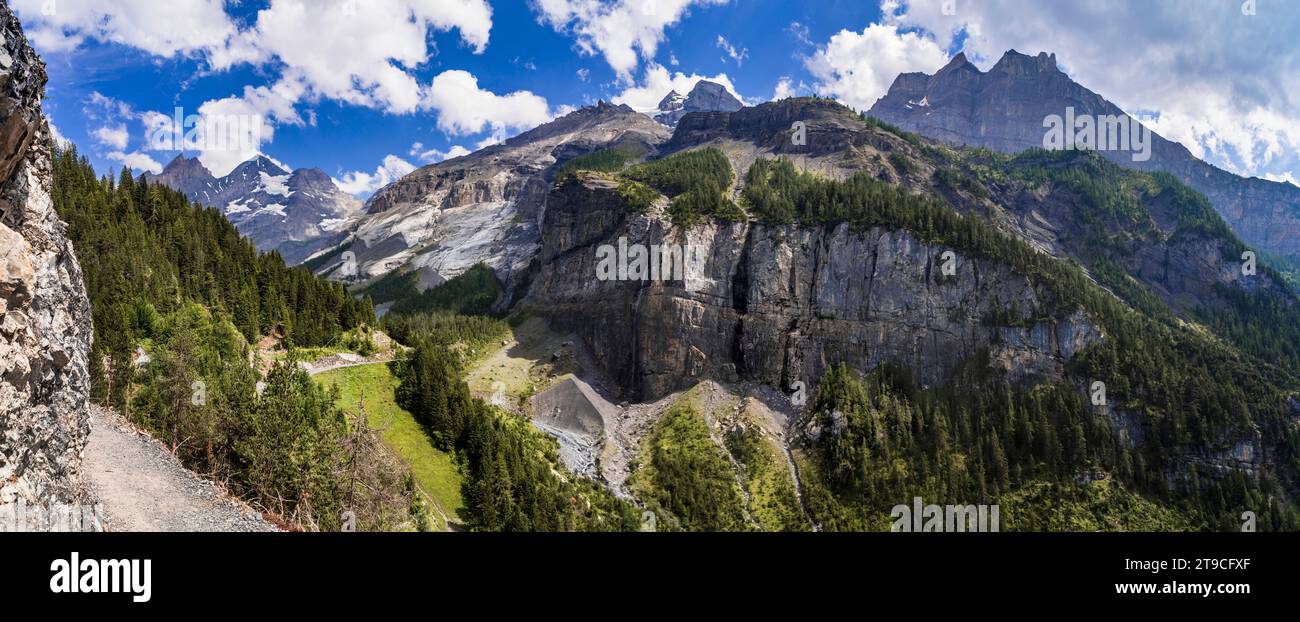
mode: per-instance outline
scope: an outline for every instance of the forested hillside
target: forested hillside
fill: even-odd
[[[1278,474],[1289,481],[1300,469],[1300,436],[1290,423],[1286,396],[1297,385],[1293,373],[1252,360],[1263,351],[1248,349],[1247,355],[1163,315],[1153,316],[1127,307],[1088,280],[1078,266],[1049,256],[971,216],[962,216],[935,199],[910,194],[861,174],[841,183],[798,172],[787,160],[759,160],[749,171],[741,203],[766,222],[816,224],[847,221],[861,227],[876,225],[902,229],[961,251],[1006,263],[1054,292],[1063,305],[1060,309],[1006,309],[985,321],[996,326],[1013,325],[1079,307],[1102,323],[1107,338],[1087,348],[1068,365],[1072,382],[1018,389],[986,374],[987,364],[972,360],[973,374],[939,390],[919,391],[906,368],[878,367],[867,392],[852,372],[842,367],[822,378],[814,414],[821,427],[844,430],[817,442],[818,470],[833,491],[864,491],[869,499],[881,491],[890,491],[875,507],[904,488],[942,497],[985,498],[1043,479],[1061,487],[1091,468],[1112,475],[1123,485],[1179,507],[1191,525],[1225,530],[1245,509],[1264,509],[1269,529],[1293,529],[1296,510],[1271,500],[1284,493],[1277,480],[1265,473],[1252,477],[1235,470],[1226,476],[1207,466],[1186,461],[1191,447],[1214,447],[1240,430],[1255,429],[1279,441]],[[1079,387],[1101,380],[1118,410],[1142,413],[1145,443],[1138,448],[1117,437],[1112,422],[1091,412]],[[839,523],[843,516],[825,507],[832,523],[851,528],[870,527],[869,523]],[[1205,219],[1188,219],[1201,229],[1215,229],[1213,211]],[[1099,184],[1092,194],[1102,196],[1111,186]],[[1093,179],[1086,176],[1076,179],[1082,185]]]
[[[96,336],[92,372],[97,401],[121,407],[126,397],[120,385],[114,388],[109,378],[128,367],[132,350],[140,343],[156,339],[162,326],[189,303],[201,305],[250,343],[273,331],[281,331],[291,346],[327,345],[347,330],[375,320],[369,300],[354,300],[342,286],[313,276],[308,270],[287,267],[277,253],[259,254],[216,209],[192,207],[182,194],[161,185],[149,184],[124,170],[118,180],[98,177],[87,160],[74,149],[54,153],[54,198],[59,215],[68,223],[92,303]]]
[[[915,351],[880,351],[881,364],[863,367],[832,364],[801,424],[807,436],[793,442],[811,520],[829,530],[889,529],[888,508],[913,496],[1002,503],[1008,529],[1070,529],[1233,530],[1244,512],[1255,512],[1264,530],[1295,530],[1298,513],[1290,499],[1300,473],[1300,434],[1295,425],[1296,360],[1293,337],[1300,307],[1272,270],[1243,286],[1179,264],[1185,252],[1240,272],[1239,257],[1246,250],[1202,197],[1170,176],[1126,171],[1092,154],[1033,151],[1016,156],[943,148],[868,119],[863,130],[846,128],[844,140],[889,147],[889,157],[866,156],[866,166],[839,179],[802,171],[789,159],[758,157],[746,171],[735,203],[755,228],[745,246],[774,229],[797,241],[800,232],[847,223],[851,232],[901,231],[930,247],[1004,266],[1029,279],[1038,293],[1030,299],[1000,300],[977,320],[993,333],[991,344],[959,362],[956,375],[938,384],[916,380]],[[1102,337],[1069,356],[1060,373],[1024,382],[1010,378],[989,352],[1017,343],[1017,331],[1037,329],[1077,314],[1096,324]],[[704,185],[721,153],[707,147],[630,167],[607,166],[593,175],[617,174],[678,198]],[[1060,221],[1062,244],[1049,254],[1007,221],[1018,208]],[[700,468],[678,482],[674,500],[708,498],[731,484],[727,473],[710,478]],[[629,221],[651,217],[620,188]],[[1106,388],[1105,405],[1090,404],[1088,388],[1098,381]],[[1167,266],[1162,273],[1141,260],[1162,253]],[[675,225],[688,227],[699,221],[669,210]],[[737,220],[705,209],[697,217]],[[1061,499],[1058,507],[1044,506],[1043,498]],[[793,319],[800,332],[817,330]],[[562,179],[556,194],[572,190]],[[791,242],[794,254],[810,251]],[[700,508],[677,507],[685,516]],[[982,286],[995,295],[998,283]]]
[[[277,254],[260,255],[217,210],[193,207],[182,195],[166,187],[146,183],[124,170],[119,179],[99,178],[86,160],[72,148],[54,154],[54,201],[60,216],[67,221],[92,304],[95,338],[91,362],[92,400],[117,410],[165,444],[189,468],[224,483],[234,493],[276,516],[290,528],[338,530],[355,518],[356,529],[394,529],[418,522],[412,515],[413,491],[408,469],[386,450],[361,417],[351,421],[335,405],[335,397],[315,384],[292,355],[274,364],[265,376],[251,365],[252,345],[265,335],[282,336],[286,347],[324,345],[342,341],[346,331],[375,322],[370,300],[355,300],[341,286],[320,279],[303,269],[288,268]]]

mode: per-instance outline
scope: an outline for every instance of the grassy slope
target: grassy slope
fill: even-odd
[[[345,410],[356,413],[364,393],[367,418],[372,427],[382,429],[385,442],[410,464],[418,485],[426,492],[440,510],[454,520],[463,505],[461,497],[461,476],[451,456],[435,448],[422,428],[409,413],[395,403],[394,394],[399,382],[387,365],[382,363],[335,370],[316,375],[317,381],[326,387],[337,383],[341,392],[339,406]],[[441,516],[431,516],[439,530],[445,528]]]
[[[565,351],[566,338],[551,331],[544,319],[531,317],[513,327],[506,346],[493,348],[489,351],[477,351],[470,355],[465,379],[471,391],[476,395],[489,398],[501,387],[497,382],[504,383],[505,405],[511,408],[521,408],[531,396],[543,391],[578,370],[576,363],[570,356],[553,359],[552,354]]]
[[[742,496],[737,486],[732,466],[710,436],[703,411],[695,390],[684,395],[663,416],[643,442],[639,466],[630,477],[629,486],[635,495],[660,516],[660,525],[692,531],[745,531],[751,529],[744,516]]]
[[[739,433],[728,433],[727,438],[728,449],[743,468],[742,479],[750,495],[749,512],[763,531],[807,531],[810,527],[800,507],[792,475],[783,455],[775,440],[760,433],[758,424],[753,420],[753,416],[746,410],[745,415],[746,422]]]

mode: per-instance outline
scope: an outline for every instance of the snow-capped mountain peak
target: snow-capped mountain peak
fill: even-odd
[[[224,177],[216,178],[195,158],[187,158],[182,155],[173,160],[160,175],[148,176],[151,182],[164,184],[185,194],[192,202],[221,209],[228,219],[262,251],[277,250],[290,263],[298,263],[321,249],[338,244],[361,211],[362,203],[338,188],[330,177],[319,169],[298,169],[291,172],[273,159],[260,155],[241,164]]]

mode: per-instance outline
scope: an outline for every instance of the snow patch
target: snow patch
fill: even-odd
[[[285,208],[286,206],[279,204],[274,204],[274,203],[266,206],[259,210],[257,214],[270,213],[275,214],[281,217],[286,217]]]
[[[293,193],[288,187],[289,175],[277,176],[272,176],[263,171],[259,172],[261,180],[261,186],[258,190],[266,192],[268,194],[285,197],[290,197]]]
[[[322,231],[332,232],[336,232],[344,229],[351,220],[347,218],[331,218],[329,219],[322,220],[319,226]]]

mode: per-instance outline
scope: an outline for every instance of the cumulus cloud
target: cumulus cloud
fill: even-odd
[[[110,147],[118,151],[125,150],[129,142],[129,134],[125,125],[119,125],[114,127],[102,127],[94,131],[92,135],[100,144]]]
[[[273,0],[268,8],[259,12],[252,33],[256,46],[285,64],[285,78],[303,83],[313,95],[397,113],[415,112],[421,101],[421,88],[411,71],[431,59],[430,33],[458,28],[463,42],[481,53],[487,46],[491,25],[491,10],[485,0]],[[320,45],[323,40],[333,44]]]
[[[809,88],[802,80],[796,84],[792,78],[788,76],[783,76],[778,81],[772,97],[772,101],[777,101],[793,97],[796,97],[809,92]]]
[[[452,135],[470,135],[488,131],[498,133],[532,127],[548,121],[553,118],[546,99],[527,91],[517,91],[503,96],[481,88],[476,77],[468,72],[460,70],[448,70],[434,77],[426,93],[424,104],[438,113],[438,128]]]
[[[408,155],[417,159],[424,164],[440,162],[446,160],[468,155],[472,152],[467,148],[460,145],[455,145],[451,147],[446,151],[430,148],[427,149],[422,143],[417,142],[412,145]]]
[[[532,4],[542,23],[549,25],[558,31],[573,34],[579,51],[588,55],[601,55],[616,73],[621,82],[630,83],[642,59],[653,59],[658,48],[665,38],[665,30],[679,22],[693,5],[724,5],[726,0],[532,0]]]
[[[123,0],[111,3],[94,0],[59,0],[58,10],[49,16],[40,9],[46,0],[14,0],[32,32],[45,32],[47,49],[71,49],[89,39],[127,45],[161,57],[186,56],[202,58],[215,70],[246,62],[279,73],[270,85],[245,87],[242,93],[201,103],[196,111],[206,123],[216,117],[255,118],[249,129],[238,129],[237,148],[197,146],[202,162],[218,175],[257,153],[273,139],[276,125],[313,123],[314,114],[298,110],[323,98],[400,115],[433,110],[443,131],[456,136],[488,132],[487,143],[502,140],[513,132],[551,120],[554,115],[545,99],[525,90],[500,95],[479,87],[476,76],[464,71],[445,71],[426,85],[417,80],[416,69],[427,65],[436,53],[432,33],[458,30],[462,44],[481,54],[488,46],[493,12],[486,0],[271,0],[246,24],[235,24],[224,10],[222,0]],[[139,115],[126,109],[107,114],[114,101],[107,99],[95,105],[108,116],[143,122],[148,133],[173,116],[173,111],[154,111]],[[126,148],[113,134],[111,146],[122,152]]]
[[[21,17],[29,34],[38,47],[45,51],[67,51],[75,48],[88,39],[127,45],[163,57],[201,53],[228,63],[246,53],[237,51],[242,45],[237,36],[238,30],[225,12],[222,0],[116,0],[109,2],[93,0],[10,0],[10,4]]]
[[[817,80],[817,88],[820,92],[834,97],[852,108],[866,110],[885,94],[899,73],[918,71],[932,72],[942,67],[948,59],[947,53],[933,38],[914,32],[903,32],[893,25],[872,24],[860,32],[842,30],[834,35],[805,61],[806,67]]]
[[[738,92],[731,80],[724,72],[713,76],[704,76],[692,73],[688,75],[681,72],[671,72],[660,64],[650,64],[646,69],[639,83],[628,87],[611,99],[614,104],[625,104],[640,112],[648,112],[656,110],[661,100],[672,90],[684,95],[689,93],[699,81],[706,80],[720,84],[740,101],[746,101]]]
[[[359,171],[345,173],[342,177],[335,179],[335,183],[345,192],[364,198],[417,169],[409,162],[395,155],[387,155],[373,174]]]
[[[49,130],[51,135],[51,139],[55,145],[61,148],[66,148],[73,143],[62,133],[52,120],[47,120]]]
[[[231,97],[204,103],[199,109],[200,122],[198,136],[199,159],[214,175],[225,176],[241,163],[261,154],[262,145],[274,141],[275,128],[265,110],[258,106],[260,100],[244,97]]]
[[[279,124],[302,125],[304,121],[292,104],[301,94],[301,85],[290,82],[281,82],[269,87],[246,87],[241,95],[206,101],[196,109],[177,108],[171,111],[150,111],[133,116],[143,125],[147,148],[157,152],[186,151],[198,152],[198,158],[214,175],[221,176],[227,174],[239,164],[263,153],[263,146],[272,142]]]
[[[119,151],[107,153],[106,158],[120,163],[127,167],[136,171],[142,171],[157,174],[162,172],[163,166],[149,155],[139,152],[126,153]]]
[[[1139,110],[1157,113],[1153,129],[1211,162],[1233,172],[1282,179],[1300,168],[1300,82],[1278,77],[1300,75],[1300,49],[1295,44],[1295,33],[1300,31],[1300,5],[1293,3],[1259,3],[1254,15],[1243,14],[1242,3],[1210,0],[1154,0],[1119,3],[1066,3],[993,0],[959,3],[954,15],[944,15],[940,1],[883,2],[886,24],[929,34],[943,50],[959,48],[977,65],[986,70],[1009,48],[1025,53],[1053,52],[1070,77],[1131,112]]]
[[[51,0],[13,0],[37,46],[48,52],[72,49],[89,39],[134,47],[159,57],[190,56],[203,58],[212,69],[221,70],[242,63],[273,67],[280,72],[278,96],[290,95],[290,106],[305,98],[326,98],[400,114],[417,112],[424,96],[413,71],[436,53],[431,40],[432,32],[458,30],[463,43],[479,53],[486,50],[492,24],[492,11],[486,0],[271,0],[244,29],[232,21],[221,0],[113,0],[58,0],[56,12],[41,10]]]

